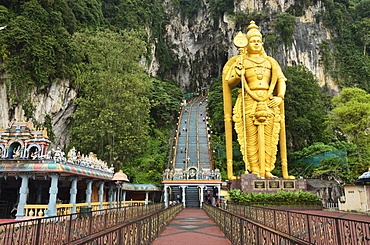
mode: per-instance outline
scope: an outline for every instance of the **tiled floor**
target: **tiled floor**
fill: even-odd
[[[219,245],[230,245],[231,243],[224,235],[216,225],[202,209],[196,208],[187,208],[182,210],[168,226],[164,230],[156,240],[151,245]]]

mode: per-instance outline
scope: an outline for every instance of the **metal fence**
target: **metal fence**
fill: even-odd
[[[154,241],[175,216],[183,209],[182,204],[177,204],[179,205],[172,206],[166,209],[163,209],[136,220],[127,223],[98,234],[93,235],[76,241],[68,244],[74,245],[87,244],[97,244],[122,245],[120,244],[129,245],[147,245]]]
[[[260,223],[277,231],[307,242],[311,244],[330,245],[348,245],[346,244],[361,245],[370,244],[370,222],[359,221],[311,214],[275,209],[260,207],[229,204],[227,207],[227,211],[250,220]]]
[[[18,222],[6,223],[0,225],[0,244],[4,245],[17,244],[28,245],[51,244],[67,244],[71,242],[106,230],[128,222],[148,214],[153,213],[164,208],[164,203],[157,203],[146,205],[117,208],[88,212],[83,212],[74,214],[35,219],[26,220]]]
[[[264,244],[280,244],[289,245],[298,244],[303,245],[310,244],[306,242],[276,231],[268,227],[240,216],[238,216],[227,211],[204,203],[203,208],[213,221],[217,224],[220,229],[231,242],[231,244],[235,245],[248,244],[257,244],[255,245]]]

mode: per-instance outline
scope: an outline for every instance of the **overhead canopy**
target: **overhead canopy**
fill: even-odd
[[[124,174],[122,170],[119,170],[119,172],[115,173],[112,179],[113,181],[124,182],[129,182],[127,175],[125,173]]]

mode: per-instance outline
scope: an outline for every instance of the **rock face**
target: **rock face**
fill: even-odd
[[[68,81],[59,81],[51,84],[47,89],[41,91],[36,89],[30,94],[30,100],[35,108],[34,113],[34,120],[42,124],[46,115],[50,115],[52,118],[54,132],[56,137],[55,142],[55,146],[61,146],[62,150],[69,142],[68,131],[68,126],[69,118],[75,110],[75,107],[73,103],[77,96],[76,90],[72,89]],[[0,128],[7,128],[9,121],[15,119],[18,121],[22,121],[26,120],[22,109],[22,105],[10,105],[7,95],[5,83],[0,86]]]
[[[181,22],[181,13],[174,8],[171,1],[168,0],[165,4],[171,17],[170,22],[166,27],[166,38],[170,44],[174,44],[173,52],[177,55],[179,65],[171,74],[167,74],[166,78],[175,80],[179,83],[181,88],[185,91],[193,91],[200,88],[209,86],[210,82],[220,75],[224,64],[228,59],[237,54],[237,51],[232,42],[233,38],[239,31],[246,32],[245,30],[240,30],[236,29],[234,18],[225,14],[219,22],[215,24],[209,9],[209,4],[204,0],[197,13],[196,17],[192,21],[190,26],[188,18]],[[317,23],[314,16],[319,11],[323,9],[322,3],[319,1],[304,9],[304,15],[300,17],[296,17],[296,24],[291,44],[286,47],[281,40],[277,44],[273,54],[267,49],[266,51],[268,55],[273,57],[279,62],[282,67],[298,65],[304,65],[316,76],[321,86],[326,85],[334,91],[338,91],[338,88],[331,78],[326,76],[323,68],[320,64],[319,44],[325,41],[330,41],[330,36],[329,32],[321,23]],[[295,0],[279,1],[242,0],[234,2],[234,8],[235,12],[244,13],[253,13],[264,12],[271,21],[256,23],[260,28],[262,34],[271,33],[279,35],[274,28],[274,21],[272,16],[277,16],[276,13],[281,13],[286,11],[291,5],[295,4]],[[153,69],[154,65],[153,62],[149,70],[155,76],[158,69]]]

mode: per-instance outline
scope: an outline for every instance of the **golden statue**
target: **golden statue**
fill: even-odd
[[[222,76],[224,103],[224,112],[226,143],[227,171],[229,180],[234,180],[232,161],[232,118],[235,123],[235,129],[245,165],[245,173],[257,174],[258,177],[271,178],[275,177],[271,172],[275,167],[277,151],[277,146],[279,141],[281,162],[282,166],[283,178],[288,179],[294,179],[294,177],[288,175],[284,113],[284,97],[286,90],[286,79],[277,61],[271,57],[267,56],[263,48],[262,36],[255,22],[251,21],[246,34],[239,32],[234,39],[234,45],[238,48],[239,54],[230,59],[225,65],[223,69]],[[232,88],[236,86],[241,81],[241,89],[238,90],[239,94],[235,105],[232,112]]]

